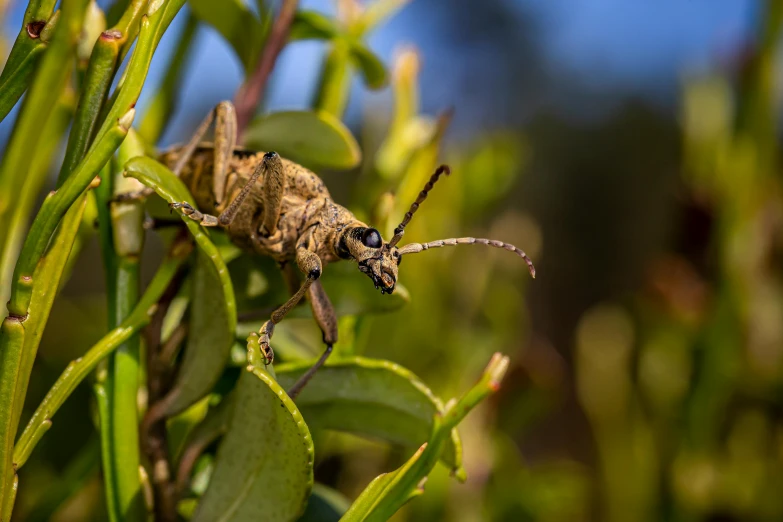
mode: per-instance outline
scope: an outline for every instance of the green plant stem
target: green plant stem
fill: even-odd
[[[161,2],[156,0],[154,12],[141,16],[138,42],[128,65],[109,105],[108,113],[97,134],[93,149],[106,133],[110,132],[114,121],[120,118],[135,106],[145,81],[154,51],[168,26],[184,4],[185,0],[165,0]],[[138,1],[131,4],[136,5]]]
[[[31,303],[36,313],[26,318],[6,317],[0,329],[0,431],[0,489],[0,503],[3,512],[11,512],[16,485],[15,470],[12,460],[13,442],[19,423],[30,374],[43,330],[54,300],[55,292],[50,290],[58,288],[72,246],[79,227],[86,202],[85,193],[66,215],[60,228],[46,257],[42,259],[36,271],[36,278],[40,283],[32,297]]]
[[[136,1],[130,5],[121,19],[115,26],[101,33],[93,49],[85,76],[82,92],[58,179],[58,186],[62,184],[69,175],[83,158],[94,137],[100,115],[103,110],[111,84],[115,76],[121,50],[135,39],[141,14],[141,9],[147,1]]]
[[[41,146],[31,166],[30,173],[25,181],[21,191],[17,196],[11,214],[3,228],[6,234],[4,245],[0,246],[0,303],[7,303],[9,296],[11,279],[17,257],[26,233],[29,219],[29,212],[42,188],[51,165],[52,159],[57,151],[61,136],[65,133],[70,122],[76,103],[75,95],[72,90],[66,89],[55,108],[48,125],[42,130]],[[0,313],[0,317],[5,318],[6,310],[2,309]]]
[[[314,108],[327,112],[339,118],[343,116],[350,92],[351,76],[350,57],[351,51],[349,42],[342,38],[336,38],[323,65],[316,97],[313,104]]]
[[[11,297],[8,304],[9,316],[23,321],[27,321],[34,284],[33,273],[47,246],[52,235],[62,218],[71,206],[82,194],[125,137],[135,114],[135,109],[131,109],[122,120],[118,121],[81,163],[60,189],[45,200],[31,227],[16,266],[12,283]]]
[[[0,222],[7,224],[11,222],[22,223],[29,213],[37,194],[24,193],[40,186],[45,172],[31,172],[32,165],[39,152],[43,128],[47,128],[72,66],[76,43],[80,32],[80,23],[87,6],[87,0],[77,0],[73,2],[66,2],[51,44],[40,63],[33,86],[23,102],[21,110],[0,165]],[[13,240],[22,235],[21,231],[4,226],[0,228],[0,258],[9,259],[14,258],[19,245]],[[10,283],[4,277],[0,284],[6,289]],[[21,214],[21,219],[14,219],[12,214]],[[4,265],[3,274],[10,272]]]
[[[188,18],[185,26],[179,38],[176,48],[169,61],[162,84],[153,98],[138,128],[139,134],[149,144],[156,144],[170,119],[171,114],[175,111],[179,97],[183,70],[188,61],[192,42],[198,26],[198,20],[191,14]]]
[[[159,269],[131,314],[116,328],[111,331],[86,352],[84,356],[72,361],[52,387],[36,410],[19,438],[14,451],[14,462],[17,468],[21,468],[27,460],[36,444],[51,425],[51,419],[80,382],[84,380],[100,361],[111,353],[147,324],[152,316],[157,302],[190,251],[188,246],[178,244],[173,247],[171,252]]]
[[[12,284],[12,292],[8,307],[10,315],[24,318],[28,314],[32,286],[32,272],[44,251],[53,231],[68,208],[87,186],[101,167],[105,164],[124,138],[135,116],[135,104],[143,86],[154,50],[166,28],[183,4],[185,0],[171,0],[160,4],[152,15],[142,17],[138,42],[125,74],[125,78],[98,133],[94,142],[86,155],[53,198],[47,200],[33,223],[16,267]]]
[[[47,41],[43,36],[49,33],[55,24],[58,17],[51,15],[57,0],[32,0],[28,5],[23,21],[22,26],[0,76],[0,122],[4,119],[16,103],[26,89],[39,57],[47,46]],[[42,28],[41,23],[50,26]]]
[[[31,228],[16,266],[8,308],[9,316],[4,320],[0,338],[0,431],[0,490],[2,505],[6,506],[11,493],[14,474],[11,459],[12,441],[18,425],[31,368],[37,349],[39,336],[25,336],[26,329],[42,330],[51,308],[51,300],[42,304],[41,309],[30,309],[34,288],[34,273],[57,226],[72,204],[77,200],[123,140],[135,116],[135,102],[142,88],[154,50],[164,31],[183,4],[185,0],[171,0],[157,4],[155,11],[142,18],[139,39],[127,70],[125,80],[94,142],[83,159],[59,190],[45,201]],[[66,1],[58,33],[69,28],[73,3]],[[59,278],[66,259],[61,264],[48,270]],[[57,288],[57,284],[42,285],[43,281],[39,279],[38,288]],[[46,82],[36,81],[36,87],[51,88]],[[86,9],[86,0],[81,1]]]
[[[104,494],[108,516],[110,522],[121,522],[122,514],[118,508],[117,495],[113,488],[116,482],[112,468],[106,468],[105,462],[112,463],[113,447],[112,434],[110,422],[111,418],[111,390],[106,381],[108,372],[103,363],[97,370],[96,382],[93,388],[96,399],[100,429],[101,462],[104,463],[103,476],[105,490]]]
[[[110,441],[111,451],[103,452],[109,459],[103,461],[107,494],[113,496],[117,512],[126,520],[142,520],[145,516],[138,470],[140,463],[138,427],[139,423],[137,401],[139,385],[139,336],[135,335],[120,346],[108,359],[108,370],[103,381],[107,394],[108,414],[101,417],[101,430],[110,432],[110,437],[102,439],[105,443]],[[125,162],[131,157],[143,154],[143,147],[133,130],[119,149],[115,179],[108,180],[113,187],[109,192],[101,191],[100,205],[111,209],[108,216],[104,213],[99,221],[102,232],[101,239],[109,244],[101,245],[108,277],[107,284],[109,319],[109,328],[116,328],[131,314],[139,299],[139,261],[144,238],[142,223],[144,214],[143,201],[111,202],[106,196],[137,190],[141,185],[134,180],[122,177],[120,171]]]
[[[112,356],[109,365],[109,374],[112,382],[111,391],[112,420],[111,425],[113,443],[112,450],[114,477],[116,481],[117,506],[121,513],[126,514],[125,520],[143,520],[145,515],[141,492],[141,487],[138,470],[140,462],[138,428],[139,423],[138,412],[139,366],[139,335],[134,335],[118,347]],[[119,259],[117,274],[113,323],[119,324],[131,314],[139,296],[139,265],[138,258],[123,257]]]

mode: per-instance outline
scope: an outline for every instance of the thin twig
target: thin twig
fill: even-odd
[[[166,314],[182,283],[184,274],[181,270],[171,282],[161,298],[157,309],[145,332],[147,351],[148,393],[151,406],[142,422],[140,431],[141,444],[152,466],[152,483],[154,495],[155,520],[165,522],[174,522],[178,520],[176,507],[178,498],[174,478],[171,474],[171,469],[166,432],[165,418],[150,414],[155,410],[154,406],[166,393],[171,383],[171,369],[163,365],[160,359],[162,326]]]
[[[164,342],[160,350],[158,358],[161,364],[168,367],[173,363],[179,347],[182,342],[186,337],[189,329],[187,323],[180,323],[174,330],[167,341]]]
[[[279,13],[272,27],[257,65],[252,75],[240,87],[236,94],[234,103],[236,108],[237,118],[237,134],[239,144],[246,127],[252,118],[262,98],[270,75],[279,54],[287,41],[290,30],[298,5],[298,0],[283,0]]]

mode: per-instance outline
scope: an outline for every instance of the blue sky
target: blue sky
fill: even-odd
[[[540,45],[552,68],[578,77],[593,88],[618,87],[651,95],[674,94],[682,71],[706,68],[740,49],[754,28],[754,13],[760,3],[754,0],[506,0],[513,6],[532,17],[539,29]],[[240,68],[229,47],[212,30],[201,30],[190,73],[181,96],[182,104],[202,113],[219,100],[231,98],[241,79]],[[269,94],[269,108],[299,108],[307,106],[311,98],[323,49],[322,44],[305,42],[289,48],[280,61]],[[421,50],[426,64],[448,69],[452,65],[435,63],[444,51],[436,21],[422,21],[422,11],[415,1],[370,38],[371,45],[387,62],[400,42],[411,42]],[[14,9],[4,22],[7,35],[14,35],[21,21],[23,2],[16,0]],[[423,97],[438,100],[443,97],[447,84],[430,81],[422,85]],[[179,128],[186,128],[202,116],[193,114],[177,114],[172,139],[181,139]],[[154,85],[159,80],[166,58],[157,54],[147,83]],[[332,9],[332,0],[302,0],[303,7],[328,11]],[[355,117],[367,101],[366,93],[352,102],[350,110]],[[9,131],[11,117],[0,124],[0,144]],[[173,39],[172,31],[164,37],[163,48]]]
[[[544,24],[544,47],[552,59],[574,70],[597,77],[608,75],[607,81],[616,80],[639,86],[654,79],[672,80],[684,70],[708,68],[719,57],[741,46],[752,33],[756,11],[761,2],[757,0],[512,0],[512,3],[530,11]]]

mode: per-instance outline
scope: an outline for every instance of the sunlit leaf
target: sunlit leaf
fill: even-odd
[[[309,431],[296,406],[265,369],[250,366],[247,371],[243,371],[235,391],[236,395],[228,431],[220,444],[209,486],[193,517],[193,521],[245,521],[286,522],[295,519],[303,512],[313,484],[313,446]]]
[[[330,18],[319,12],[307,10],[300,10],[296,14],[292,24],[289,36],[290,40],[322,39],[327,40],[331,39],[337,36],[339,30],[335,22]]]
[[[316,374],[297,398],[297,404],[311,429],[325,429],[343,431],[384,440],[411,448],[417,447],[426,442],[433,428],[433,420],[436,414],[443,411],[443,404],[413,373],[398,365],[387,361],[355,357],[338,360],[332,360]],[[312,360],[276,366],[276,371],[280,385],[287,389],[311,366]],[[458,475],[462,477],[461,462],[461,446],[456,429],[445,446],[441,460]]]
[[[388,74],[385,66],[379,57],[368,48],[359,42],[351,42],[351,56],[361,73],[365,83],[370,89],[378,89],[382,88],[387,84],[388,78]]]
[[[325,112],[295,111],[274,113],[257,118],[249,126],[245,135],[245,141],[248,147],[260,150],[273,150],[285,157],[311,168],[351,169],[361,161],[361,153],[357,142],[345,125],[335,117]]]

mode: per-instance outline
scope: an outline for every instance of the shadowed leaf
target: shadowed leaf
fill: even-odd
[[[387,361],[355,357],[340,360],[330,361],[316,374],[297,398],[297,405],[311,428],[344,431],[384,440],[411,448],[415,448],[426,442],[433,428],[433,417],[444,409],[442,403],[414,374],[398,365]],[[440,459],[460,477],[465,472],[461,470],[461,445],[455,429],[445,446]],[[279,383],[285,388],[289,387],[311,366],[312,360],[280,365],[275,368]]]
[[[194,522],[211,521],[246,521],[285,522],[296,519],[304,510],[313,482],[313,446],[309,431],[297,408],[268,372],[261,368],[250,366],[242,374],[237,385],[228,433],[224,437],[218,450],[210,484],[193,518]]]

